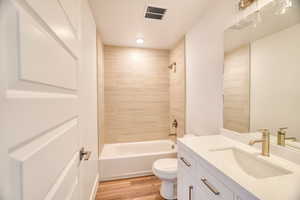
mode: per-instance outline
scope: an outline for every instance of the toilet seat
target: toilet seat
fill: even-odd
[[[170,179],[168,180],[176,179],[177,177],[177,159],[172,159],[172,158],[170,159],[161,159],[154,162],[153,167],[153,173],[157,176],[163,179]]]

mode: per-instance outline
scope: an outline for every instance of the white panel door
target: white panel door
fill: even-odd
[[[96,41],[96,26],[87,1],[83,0],[82,5],[81,39],[82,61],[79,80],[80,82],[79,94],[80,98],[80,111],[79,111],[81,119],[79,125],[80,132],[82,132],[82,140],[81,138],[82,146],[88,151],[93,152],[89,160],[81,163],[80,168],[81,197],[81,200],[92,200],[94,197],[96,189],[97,191],[98,175],[98,157],[97,120],[97,74]]]
[[[0,176],[0,200],[87,200],[96,186],[97,168],[97,139],[96,104],[96,51],[92,45],[96,45],[95,27],[86,0],[77,0],[72,2],[72,7],[69,8],[71,2],[64,0],[0,0],[0,97]],[[82,147],[92,152],[92,161],[79,161],[79,152]],[[81,27],[81,22],[87,23],[90,27]],[[83,52],[88,52],[90,55],[82,56]],[[81,28],[88,29],[81,32]],[[85,47],[84,51],[79,50]]]

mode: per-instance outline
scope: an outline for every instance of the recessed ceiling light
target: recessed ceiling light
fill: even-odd
[[[144,43],[144,39],[142,38],[138,38],[136,41],[137,44],[143,44]]]

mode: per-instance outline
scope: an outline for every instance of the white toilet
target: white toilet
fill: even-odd
[[[173,158],[175,159],[169,158],[171,159],[162,159],[158,160],[153,163],[152,171],[162,182],[160,190],[160,193],[162,197],[168,200],[176,199],[177,197],[177,170],[177,159]]]

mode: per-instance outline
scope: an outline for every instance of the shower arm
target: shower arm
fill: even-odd
[[[167,67],[171,70],[173,70],[173,72],[176,72],[176,62],[173,62],[172,64]]]

